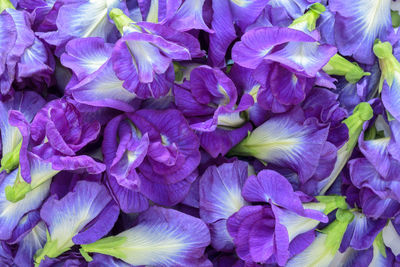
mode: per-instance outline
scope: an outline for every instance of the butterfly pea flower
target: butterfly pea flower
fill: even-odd
[[[400,120],[400,112],[398,108],[399,95],[398,94],[398,89],[400,69],[400,64],[396,57],[393,54],[393,50],[392,45],[388,42],[383,42],[378,41],[374,46],[374,51],[375,55],[379,58],[379,64],[381,71],[381,77],[379,86],[379,90],[383,104],[392,117],[393,117],[397,120]]]
[[[253,98],[246,93],[242,98],[236,107],[238,97],[237,90],[233,82],[220,70],[206,66],[200,66],[193,69],[190,74],[190,80],[174,88],[175,102],[177,106],[189,120],[191,128],[197,131],[200,138],[201,146],[215,158],[220,154],[224,155],[236,144],[247,135],[247,131],[251,129],[251,125],[247,121],[245,112],[253,103]]]
[[[226,52],[231,43],[237,38],[236,31],[234,25],[235,23],[244,33],[247,27],[254,22],[264,9],[268,2],[263,0],[247,1],[224,0],[222,1],[212,1],[212,8],[213,13],[212,18],[212,29],[215,33],[210,34],[209,53],[208,53],[210,65],[214,67],[223,67],[226,65],[225,58]]]
[[[98,1],[80,0],[81,1],[64,2],[53,14],[57,18],[53,21],[55,29],[51,31],[47,28],[43,28],[44,32],[40,32],[38,35],[48,43],[52,45],[56,46],[55,54],[59,56],[64,50],[66,43],[70,40],[76,38],[99,37],[109,42],[115,41],[118,37],[118,33],[110,19],[109,14],[113,8],[119,8],[126,9],[126,1],[114,0],[110,1],[102,0]]]
[[[311,245],[299,254],[295,256],[289,260],[286,266],[327,266],[333,261],[338,250],[344,234],[347,228],[348,224],[352,221],[354,216],[351,211],[340,209],[336,213],[336,220],[331,223],[323,229],[317,235]]]
[[[349,2],[344,0],[335,0],[329,2],[329,7],[331,11],[336,13],[335,18],[335,34],[337,47],[341,55],[348,56],[353,56],[354,59],[361,63],[368,64],[373,64],[375,59],[373,53],[373,46],[376,39],[378,38],[386,41],[389,35],[393,31],[390,10],[391,0],[374,1],[364,0],[358,0],[353,2]]]
[[[129,91],[134,93],[141,98],[158,98],[167,94],[170,90],[173,80],[173,69],[172,60],[189,60],[193,57],[199,57],[203,55],[198,42],[195,38],[186,33],[179,32],[162,25],[146,22],[134,22],[119,9],[112,9],[110,16],[123,37],[115,44],[112,54],[112,58],[113,68],[118,78],[124,81],[123,86]]]
[[[204,248],[210,244],[210,236],[208,228],[202,220],[180,212],[175,210],[154,206],[139,215],[135,226],[116,235],[107,237],[90,244],[81,245],[81,251],[85,254],[94,252],[113,256],[127,263],[134,265],[153,265],[186,266],[190,265],[201,266],[202,263],[208,266],[209,261],[203,258]]]
[[[9,112],[13,110],[19,111],[29,123],[32,120],[41,107],[45,105],[45,101],[41,96],[34,92],[28,91],[23,92],[17,92],[8,100],[0,102],[0,130],[2,142],[2,157],[0,170],[6,170],[8,173],[18,166],[19,162],[19,154],[22,144],[22,136],[17,127],[10,124],[9,117]]]
[[[298,173],[300,182],[306,182],[314,173],[317,168],[323,146],[326,142],[329,131],[329,127],[319,124],[315,118],[305,118],[303,113],[299,108],[290,113],[274,116],[255,129],[242,141],[229,152],[229,155],[251,156],[268,163],[274,164],[281,167],[286,167],[291,169]]]
[[[75,39],[68,42],[65,48],[65,52],[61,56],[61,61],[63,65],[69,68],[73,71],[73,75],[68,84],[67,83],[66,94],[73,96],[74,99],[80,103],[98,107],[108,107],[128,112],[134,111],[136,103],[136,94],[127,90],[123,85],[123,82],[116,75],[113,69],[111,59],[112,45],[104,42],[102,38],[95,37]],[[80,49],[84,47],[87,49]]]
[[[183,200],[188,192],[191,184],[197,177],[197,167],[200,162],[199,141],[195,133],[191,130],[182,114],[177,110],[172,109],[164,110],[157,110],[143,109],[123,116],[117,117],[107,125],[103,145],[103,149],[110,186],[122,209],[130,212],[147,209],[148,199],[160,205],[172,206]]]
[[[0,205],[2,212],[0,216],[0,240],[8,240],[13,237],[16,233],[12,233],[18,230],[18,224],[23,222],[27,218],[23,218],[25,214],[33,210],[39,209],[43,202],[47,197],[49,193],[50,181],[46,181],[41,184],[29,192],[26,193],[24,198],[17,202],[12,202],[6,199],[6,188],[14,184],[18,177],[18,169],[16,169],[7,175],[4,171],[2,174],[0,188]],[[30,221],[28,217],[28,222]]]
[[[138,3],[141,9],[143,20],[149,22],[162,24],[179,31],[184,32],[194,29],[203,30],[210,33],[213,32],[207,25],[203,18],[203,12],[204,0],[192,0],[181,2],[183,1],[149,0],[145,0]]]
[[[363,103],[358,104],[351,115],[342,122],[346,124],[348,131],[349,140],[337,151],[337,157],[335,165],[333,170],[330,175],[322,180],[318,184],[318,190],[320,194],[324,194],[334,182],[347,162],[350,158],[354,148],[356,146],[358,138],[362,130],[364,122],[370,120],[373,115],[373,111],[370,105],[365,102],[361,102]]]
[[[3,1],[5,6],[4,14],[0,18],[3,24],[2,32],[7,34],[7,41],[3,41],[2,48],[3,52],[7,52],[2,60],[0,70],[0,86],[1,94],[5,95],[9,94],[13,81],[17,87],[24,87],[33,85],[38,87],[49,86],[51,82],[51,75],[53,74],[55,63],[48,47],[37,37],[31,28],[33,19],[32,15],[25,11],[15,9],[9,0]]]
[[[283,8],[284,11],[293,19],[295,19],[302,16],[311,3],[318,2],[314,0],[297,0],[286,2],[287,1],[275,0],[270,0],[267,4],[271,6],[274,8]]]
[[[64,99],[59,99],[48,102],[37,114],[30,125],[23,117],[17,115],[15,120],[23,136],[23,141],[27,139],[27,145],[23,144],[19,153],[20,158],[17,179],[12,186],[7,187],[6,191],[7,199],[15,202],[23,198],[26,193],[46,182],[62,170],[86,170],[90,173],[100,173],[104,171],[105,166],[86,155],[80,155],[76,153],[89,143],[96,139],[100,130],[100,124],[96,121],[87,121],[83,120],[82,115],[73,104]]]
[[[75,244],[80,244],[91,243],[101,238],[110,231],[118,217],[119,210],[114,208],[116,204],[104,186],[95,182],[79,181],[75,186],[73,191],[69,193],[59,200],[56,195],[52,195],[43,205],[40,212],[40,216],[47,226],[47,241],[43,248],[37,251],[35,255],[35,265],[38,266],[45,257],[54,258],[69,250]]]
[[[43,248],[43,247],[46,242],[46,226],[44,222],[40,220],[39,210],[30,212],[22,218],[19,224],[13,232],[13,235],[11,239],[6,242],[13,244],[19,243],[19,246],[14,258],[14,263],[21,266],[28,266],[32,264],[32,260],[36,251]]]
[[[148,208],[148,201],[146,197],[140,193],[140,188],[141,184],[139,175],[136,169],[143,161],[147,153],[149,146],[149,138],[147,133],[142,134],[129,119],[126,115],[120,115],[111,120],[107,125],[104,131],[104,139],[102,147],[110,187],[122,210],[126,212],[142,211]]]
[[[376,220],[369,218],[360,211],[354,211],[353,213],[354,217],[353,221],[349,224],[343,237],[340,247],[339,252],[343,253],[350,247],[357,250],[363,250],[368,249],[372,246],[378,235],[384,227],[387,221],[384,219],[376,219]]]
[[[199,194],[200,216],[203,221],[209,225],[211,237],[211,243],[214,248],[219,251],[232,251],[234,247],[233,241],[227,230],[227,219],[242,207],[249,204],[243,197],[241,193],[243,185],[248,176],[248,164],[242,161],[237,160],[232,163],[226,163],[219,166],[209,166],[200,179],[199,184]]]
[[[271,261],[275,261],[281,266],[285,264],[290,257],[307,247],[312,241],[314,237],[314,229],[321,222],[329,221],[323,212],[327,206],[323,203],[302,203],[301,193],[299,194],[293,191],[291,184],[282,176],[276,172],[271,170],[263,170],[256,176],[250,176],[245,182],[242,191],[242,195],[244,199],[250,202],[266,202],[271,205],[265,206],[258,205],[254,206],[244,206],[237,212],[230,217],[227,222],[228,230],[234,241],[236,248],[236,252],[241,259],[247,262],[252,262],[271,263]]]

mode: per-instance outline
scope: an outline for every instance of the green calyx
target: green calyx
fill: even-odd
[[[396,28],[400,26],[400,15],[398,11],[393,11],[393,10],[391,11],[392,25],[395,29]]]
[[[323,69],[326,73],[330,75],[334,75],[345,76],[346,80],[350,83],[356,84],[363,76],[368,76],[372,74],[368,72],[364,72],[364,71],[357,63],[348,61],[348,60],[338,54],[335,54],[323,68]]]
[[[0,173],[3,169],[4,170],[8,173],[18,167],[19,163],[19,155],[22,143],[22,140],[12,151],[4,155],[2,159],[1,158],[1,162]]]
[[[88,253],[81,248],[80,247],[79,251],[84,259],[88,262],[91,262],[93,259]]]
[[[85,254],[93,252],[98,253],[109,255],[117,258],[122,259],[126,258],[126,256],[123,252],[124,245],[126,241],[127,237],[117,236],[111,236],[99,240],[93,243],[84,245],[81,245],[81,249]]]
[[[37,251],[34,257],[35,267],[39,266],[41,262],[46,256],[50,258],[55,258],[57,257],[66,251],[70,249],[70,247],[65,248],[60,250],[58,247],[57,240],[51,240],[50,234],[49,233],[47,229],[46,232],[47,240],[45,246],[41,249]]]
[[[351,116],[350,116],[341,122],[345,123],[348,128],[349,138],[345,145],[340,148],[337,154],[337,160],[334,169],[331,173],[326,179],[328,182],[324,186],[320,192],[321,196],[325,193],[334,182],[344,167],[347,163],[356,145],[360,134],[363,128],[364,122],[370,120],[373,115],[373,111],[370,105],[366,102],[362,102],[355,107]]]
[[[336,209],[346,209],[348,208],[347,204],[345,200],[345,197],[337,195],[331,195],[329,196],[316,196],[316,199],[320,202],[325,204],[325,206],[324,213],[327,215]]]
[[[122,12],[122,10],[117,8],[114,8],[110,11],[109,16],[114,22],[117,28],[121,34],[122,36],[124,33],[124,27],[125,27],[135,22]]]
[[[373,116],[373,111],[370,105],[366,102],[361,102],[363,103],[358,104],[353,111],[353,114],[344,120],[343,123],[345,123],[349,130],[349,139],[347,143],[347,149],[352,151],[357,143],[359,135],[361,133],[364,122],[370,120]]]
[[[181,64],[177,62],[173,62],[173,64],[175,75],[175,81],[178,82],[182,82],[183,80],[185,67],[181,65]]]
[[[354,216],[352,212],[348,210],[338,209],[336,213],[336,220],[334,221],[321,231],[323,233],[327,235],[326,241],[326,245],[329,250],[331,254],[335,254],[339,248],[348,225],[349,225],[354,218]]]
[[[19,201],[25,198],[25,195],[32,190],[31,184],[27,183],[21,176],[20,174],[20,170],[18,170],[17,178],[12,186],[8,186],[5,188],[5,192],[6,198],[7,200],[14,203]]]
[[[15,8],[11,2],[10,0],[0,0],[0,13],[1,13],[6,9],[8,8],[15,9]]]
[[[395,75],[400,75],[400,64],[393,54],[393,50],[392,45],[388,42],[383,42],[377,40],[374,45],[373,50],[375,54],[379,60],[379,64],[381,71],[381,77],[379,87],[379,93],[382,89],[383,83],[385,79],[390,88],[392,86]]]
[[[378,248],[379,252],[386,258],[387,256],[386,251],[386,247],[383,240],[382,230],[377,236],[374,241],[373,244],[374,247]]]
[[[289,28],[298,29],[300,30],[305,26],[309,32],[313,31],[316,27],[316,22],[320,16],[326,9],[323,5],[319,3],[314,3],[316,4],[311,5],[308,11],[302,16],[298,18],[293,21]]]

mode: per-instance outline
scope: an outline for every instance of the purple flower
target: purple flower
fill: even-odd
[[[226,163],[218,167],[214,166],[210,166],[204,173],[200,179],[199,186],[200,216],[203,221],[209,224],[211,236],[211,244],[216,250],[227,251],[232,251],[234,246],[233,241],[226,228],[226,222],[228,218],[242,207],[248,204],[243,198],[241,193],[243,185],[248,176],[248,168],[247,163],[240,161],[235,161],[232,163]]]
[[[79,155],[78,152],[85,146],[97,138],[100,130],[100,125],[97,121],[89,122],[83,120],[80,113],[75,106],[66,99],[58,99],[50,102],[41,109],[36,115],[30,125],[20,113],[15,112],[14,124],[17,125],[23,137],[20,153],[20,161],[18,181],[13,187],[8,189],[7,198],[12,201],[17,201],[22,198],[26,193],[42,184],[50,179],[61,170],[86,170],[90,173],[100,173],[104,171],[105,166],[86,155]]]
[[[183,200],[187,193],[191,184],[197,176],[196,169],[200,161],[199,144],[197,136],[191,131],[184,118],[179,111],[170,109],[162,111],[152,110],[140,110],[136,112],[115,118],[107,125],[103,149],[110,185],[122,209],[131,211],[144,210],[147,206],[147,198],[161,205],[173,205]],[[128,200],[132,198],[136,199],[136,203]]]
[[[82,249],[86,252],[96,252],[116,257],[132,265],[162,265],[185,266],[189,265],[202,266],[209,266],[209,260],[203,257],[204,249],[210,242],[209,232],[205,224],[199,219],[171,209],[167,209],[159,207],[153,207],[140,215],[135,226],[115,236],[107,237],[91,244],[82,245]]]
[[[136,94],[139,98],[158,98],[167,94],[173,81],[173,73],[172,60],[189,60],[193,57],[203,56],[198,42],[189,34],[176,31],[162,25],[145,22],[141,22],[135,23],[130,19],[120,10],[114,9],[111,13],[111,17],[120,31],[122,36],[115,45],[112,54],[112,58],[113,68],[118,78],[124,81],[123,86],[129,91]]]
[[[271,170],[265,170],[260,172],[257,176],[250,176],[245,183],[242,192],[244,199],[251,202],[269,202],[269,206],[244,206],[238,212],[234,214],[228,219],[227,224],[229,233],[233,238],[237,253],[240,258],[247,262],[255,262],[268,263],[277,262],[279,265],[283,266],[289,258],[305,249],[313,240],[315,236],[313,231],[320,221],[327,222],[327,218],[322,212],[325,208],[325,204],[313,203],[302,203],[301,194],[294,192],[292,187],[286,178]]]
[[[113,226],[119,214],[119,210],[114,208],[115,204],[105,187],[93,182],[81,181],[76,184],[73,191],[69,193],[60,200],[54,195],[44,203],[40,213],[41,217],[48,227],[48,239],[43,249],[35,257],[35,263],[38,264],[43,260],[45,256],[52,258],[56,257],[68,250],[75,244],[80,244],[91,243],[97,240],[109,232]]]

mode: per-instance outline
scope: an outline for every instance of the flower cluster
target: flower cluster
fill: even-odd
[[[247,266],[400,266],[400,30],[400,4],[394,0],[50,0],[0,0],[0,266],[34,267],[59,266],[167,266],[176,267]]]

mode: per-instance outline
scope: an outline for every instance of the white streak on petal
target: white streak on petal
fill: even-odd
[[[399,255],[400,253],[400,237],[394,227],[391,221],[389,221],[388,225],[383,228],[382,234],[383,240],[386,246],[391,248],[392,251],[395,255]]]

